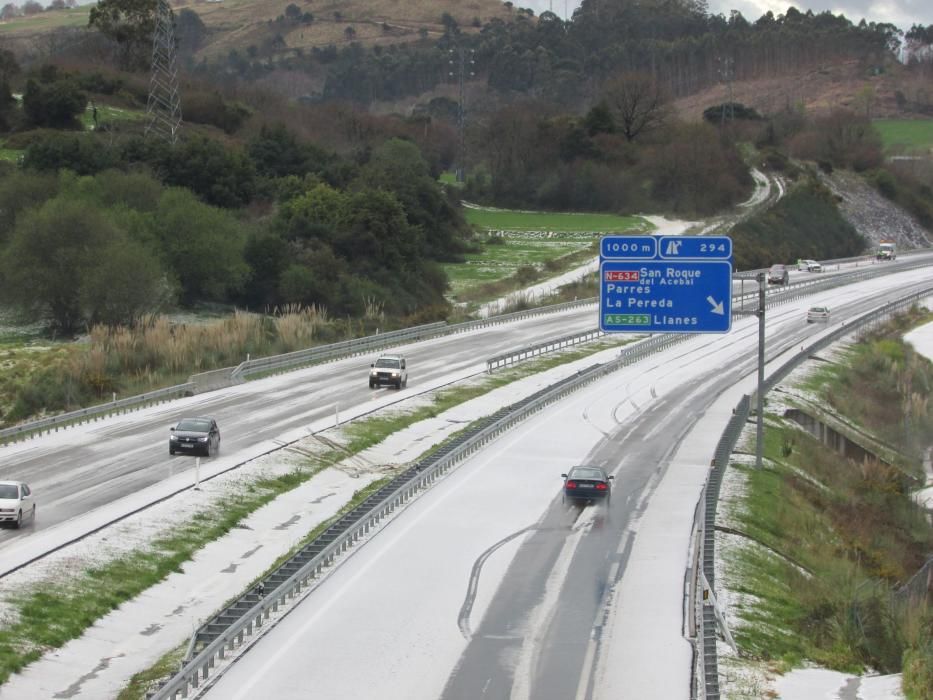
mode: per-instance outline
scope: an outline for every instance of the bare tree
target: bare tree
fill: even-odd
[[[667,117],[667,96],[653,77],[644,73],[624,73],[608,81],[603,92],[603,100],[612,115],[616,129],[630,142],[640,135],[657,128],[663,124]]]

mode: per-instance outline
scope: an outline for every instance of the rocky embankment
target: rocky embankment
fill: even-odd
[[[895,240],[898,250],[907,250],[932,246],[933,236],[907,212],[881,195],[858,175],[849,171],[837,171],[829,175],[822,175],[823,181],[837,198],[840,211],[859,233],[874,245],[883,239]]]

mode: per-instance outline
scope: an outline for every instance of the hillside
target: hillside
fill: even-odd
[[[223,0],[206,2],[202,0],[171,2],[176,16],[183,8],[197,13],[207,29],[207,37],[195,55],[196,59],[224,56],[233,48],[244,52],[252,45],[260,45],[280,34],[286,43],[281,52],[310,49],[356,42],[366,46],[380,45],[421,40],[424,36],[436,38],[444,33],[443,16],[449,14],[465,32],[494,18],[507,19],[513,13],[499,0],[360,0],[295,0]],[[91,4],[69,9],[49,11],[28,17],[19,17],[0,23],[0,42],[20,56],[36,59],[49,52],[57,42],[51,35],[61,30],[79,31],[87,27]],[[311,23],[294,23],[281,27],[272,23],[283,15],[290,4],[313,16]]]
[[[893,62],[885,66],[883,73],[868,69],[857,60],[848,60],[826,65],[818,69],[755,80],[736,81],[732,85],[732,100],[753,108],[761,114],[771,114],[786,109],[801,109],[809,114],[824,114],[836,109],[845,109],[874,118],[887,118],[902,117],[914,111],[914,101],[928,100],[929,82],[909,74],[902,65]],[[677,100],[674,106],[683,119],[699,120],[706,108],[729,100],[727,85],[717,85]]]

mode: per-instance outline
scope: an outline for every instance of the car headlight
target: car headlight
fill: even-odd
[[[198,441],[203,443],[208,441],[209,438],[207,437],[201,437],[197,439]]]
[[[375,376],[378,374],[376,370],[374,368],[370,373],[371,376]]]
[[[178,441],[178,436],[174,434],[171,434],[170,437],[170,441]]]
[[[391,374],[391,376],[396,377],[400,374],[396,371],[393,371]]]

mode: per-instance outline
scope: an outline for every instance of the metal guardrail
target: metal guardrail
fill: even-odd
[[[578,344],[587,342],[606,335],[601,329],[593,329],[538,343],[492,357],[486,360],[487,372],[547,353]]]
[[[442,321],[364,337],[287,353],[244,361],[231,372],[231,379],[236,381],[254,374],[274,372],[293,369],[298,366],[311,364],[340,357],[347,357],[391,346],[429,338],[444,333],[447,327],[447,323]]]
[[[768,287],[767,305],[791,301],[830,288],[890,273],[891,267],[882,269],[866,269],[842,275],[808,279],[784,286]],[[571,345],[589,341],[605,334],[596,329],[518,348],[487,359],[487,373],[492,370]],[[758,304],[758,291],[756,282],[754,292],[733,294],[732,317],[754,314]],[[596,303],[599,299],[594,298],[572,303],[573,305]],[[915,264],[896,268],[900,271],[919,266]]]
[[[698,530],[700,568],[691,581],[690,599],[698,601],[694,610],[698,617],[695,622],[698,635],[696,642],[699,654],[695,668],[699,671],[695,696],[709,700],[720,700],[718,665],[716,612],[713,606],[702,602],[715,591],[715,519],[722,480],[739,437],[753,411],[751,407],[757,405],[757,394],[741,397],[716,447],[711,471],[702,495],[703,502],[702,519],[694,525]],[[933,294],[933,285],[866,313],[855,321],[844,325],[818,340],[796,354],[765,379],[764,388],[766,392],[771,390],[814,353],[825,348],[852,332],[861,333]],[[701,573],[709,589],[708,595],[700,578]],[[704,590],[704,596],[696,595],[696,588]],[[933,571],[931,561],[923,568]]]
[[[71,425],[82,423],[105,416],[122,413],[189,394],[194,391],[195,385],[189,382],[170,387],[61,414],[37,420],[0,430],[0,445],[16,441]]]
[[[233,368],[210,371],[192,375],[187,383],[153,391],[105,404],[84,408],[47,418],[27,422],[0,431],[0,444],[41,434],[49,427],[59,428],[83,422],[86,418],[113,414],[131,406],[145,406],[157,400],[217,389],[236,384],[251,375],[291,370],[297,367],[327,360],[351,356],[400,344],[442,335],[466,331],[544,314],[554,313],[596,303],[596,298],[586,299],[530,309],[452,325],[442,321],[288,353],[248,360]]]
[[[414,340],[467,331],[545,314],[555,313],[598,303],[598,297],[584,299],[514,312],[452,325],[441,322],[376,335],[244,362],[232,370],[226,380],[221,376],[227,370],[218,370],[192,375],[187,383],[112,402],[18,425],[0,431],[0,444],[40,434],[47,428],[53,426],[62,427],[81,422],[83,418],[111,414],[120,408],[151,403],[155,397],[183,395],[187,392],[212,390],[232,385],[253,374],[291,370],[296,367],[330,359],[350,356]],[[863,276],[872,277],[893,272],[889,263],[878,269],[794,283],[781,290],[780,299],[792,300],[803,294],[851,282],[854,274],[859,280]],[[753,293],[733,296],[733,316],[745,313],[745,302],[757,299],[757,290]],[[757,270],[733,274],[733,279],[752,278]],[[900,264],[895,271],[902,271],[920,266],[924,263]],[[848,262],[862,258],[847,258],[829,262]],[[796,290],[794,295],[786,294],[791,289]],[[736,310],[736,299],[740,306]]]

